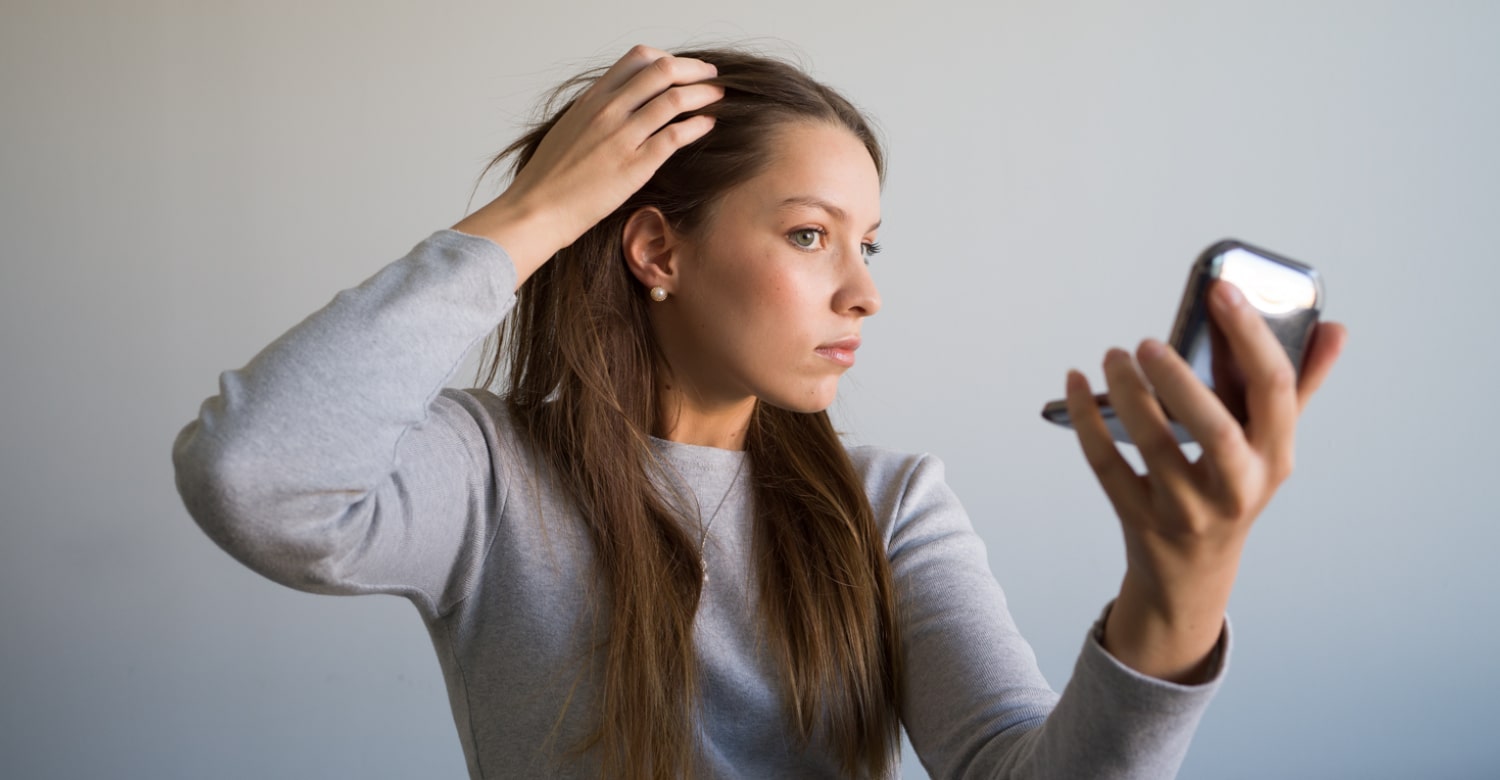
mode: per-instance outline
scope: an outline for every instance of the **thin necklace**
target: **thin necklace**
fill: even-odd
[[[707,584],[709,580],[709,575],[706,557],[706,540],[712,525],[729,495],[735,489],[749,455],[747,453],[742,459],[730,483],[707,522],[703,527],[700,539],[700,565],[702,569],[703,583]]]

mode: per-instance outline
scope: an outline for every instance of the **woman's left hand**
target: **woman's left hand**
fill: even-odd
[[[1270,327],[1232,284],[1219,280],[1211,291],[1210,314],[1222,331],[1245,380],[1247,421],[1243,426],[1175,351],[1155,339],[1142,342],[1136,354],[1139,366],[1124,349],[1111,349],[1104,361],[1108,395],[1117,417],[1138,447],[1148,473],[1138,474],[1116,448],[1085,378],[1074,370],[1067,379],[1067,403],[1082,449],[1123,523],[1128,571],[1105,626],[1104,646],[1121,662],[1147,675],[1183,682],[1198,682],[1207,674],[1249,527],[1293,469],[1295,426],[1300,413],[1330,371],[1346,341],[1346,328],[1334,322],[1317,325],[1299,377]],[[1169,426],[1163,407],[1203,446],[1197,461],[1187,459]]]

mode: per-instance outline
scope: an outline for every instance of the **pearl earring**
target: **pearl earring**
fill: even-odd
[[[653,300],[659,302],[664,301],[668,296],[667,290],[660,286],[655,286],[650,290],[650,295]]]

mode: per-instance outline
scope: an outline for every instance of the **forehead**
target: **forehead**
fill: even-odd
[[[765,168],[757,175],[727,193],[723,205],[727,209],[767,213],[806,209],[811,202],[827,204],[864,228],[880,221],[880,180],[874,161],[864,143],[845,127],[823,123],[791,123],[778,128],[767,142],[772,154]]]

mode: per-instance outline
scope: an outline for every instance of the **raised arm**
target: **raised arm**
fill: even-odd
[[[908,676],[903,717],[915,748],[934,777],[1173,777],[1227,662],[1229,638],[1225,609],[1249,527],[1290,471],[1296,419],[1337,359],[1347,334],[1338,323],[1322,324],[1298,382],[1282,349],[1262,320],[1228,285],[1219,285],[1213,312],[1246,376],[1250,423],[1243,429],[1181,361],[1158,342],[1143,343],[1139,369],[1124,351],[1112,351],[1105,362],[1112,403],[1141,449],[1150,472],[1139,476],[1117,451],[1081,374],[1069,375],[1069,403],[1083,449],[1123,522],[1128,569],[1119,595],[1089,633],[1069,683],[1060,698],[1052,697],[1008,614],[1000,591],[989,572],[982,545],[931,458],[916,464],[906,484],[889,551],[902,599]],[[1204,456],[1195,462],[1185,460],[1152,394],[1152,387],[1163,404],[1204,443]]]
[[[1295,428],[1301,412],[1331,370],[1348,335],[1340,323],[1319,324],[1300,377],[1263,318],[1231,283],[1218,281],[1212,294],[1210,312],[1226,337],[1233,357],[1245,378],[1248,421],[1243,427],[1177,353],[1155,339],[1143,342],[1138,351],[1139,365],[1125,350],[1111,350],[1104,361],[1111,403],[1139,450],[1148,472],[1138,475],[1110,438],[1084,376],[1075,371],[1067,379],[1068,405],[1083,452],[1119,516],[1124,534],[1127,567],[1117,603],[1107,622],[1105,644],[1121,661],[1145,674],[1186,683],[1202,679],[1219,633],[1249,529],[1293,469]],[[1190,462],[1167,427],[1166,411],[1182,423],[1203,446],[1202,456]]]
[[[1217,676],[1227,658],[1227,633],[1211,667],[1207,684],[1189,686],[1154,679],[1128,668],[1105,651],[1098,639],[1100,625],[1087,633],[1071,679],[1060,697],[1046,684],[1029,644],[1021,637],[986,559],[985,549],[961,504],[946,483],[942,463],[930,454],[904,466],[907,475],[892,474],[901,491],[889,548],[898,594],[905,667],[902,719],[916,752],[933,778],[1134,778],[1156,780],[1172,776],[1184,757],[1193,732],[1216,688]]]
[[[349,289],[264,349],[245,368],[221,374],[219,394],[207,400],[174,442],[178,488],[193,518],[227,551],[270,578],[306,590],[335,593],[389,592],[409,596],[428,617],[440,614],[466,593],[490,537],[487,524],[505,498],[504,464],[491,462],[493,437],[507,426],[487,396],[441,389],[472,346],[495,328],[515,303],[514,291],[532,272],[636,191],[671,153],[710,130],[711,117],[670,121],[723,96],[720,87],[694,83],[715,75],[712,65],[637,46],[591,86],[547,133],[538,150],[500,197],[448,230],[439,231],[356,288]]]
[[[435,615],[454,600],[483,545],[484,520],[503,497],[503,485],[493,478],[485,442],[494,433],[487,412],[473,395],[439,391],[471,346],[491,331],[513,304],[514,270],[503,249],[488,240],[447,230],[436,233],[356,288],[347,290],[260,352],[246,367],[221,374],[219,394],[203,402],[198,418],[181,430],[173,449],[178,488],[190,513],[210,536],[235,557],[271,579],[304,590],[334,593],[391,592],[410,596],[426,614]]]

